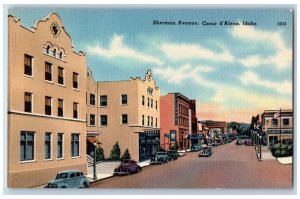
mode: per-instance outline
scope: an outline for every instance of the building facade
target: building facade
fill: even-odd
[[[187,97],[179,93],[169,93],[166,95],[160,97],[160,101],[161,105],[160,107],[161,129],[161,133],[160,138],[161,146],[165,149],[169,149],[170,145],[174,144],[175,140],[177,142],[180,150],[187,149],[190,147],[190,143],[189,136],[191,132],[190,128],[192,120],[191,118],[190,101]]]
[[[155,84],[155,82],[152,76],[151,70],[148,70],[144,79],[137,77],[122,81],[109,81],[97,82],[96,85],[98,90],[96,98],[98,99],[98,113],[93,112],[96,116],[98,123],[99,133],[99,138],[102,142],[101,146],[104,151],[105,158],[109,158],[113,145],[118,142],[122,155],[127,148],[131,154],[131,158],[137,161],[140,161],[151,158],[149,156],[159,150],[160,120],[160,104],[159,100],[160,92],[159,88]]]
[[[293,139],[293,111],[290,109],[285,109],[287,110],[282,110],[280,111],[280,115],[278,117],[274,117],[275,114],[278,113],[278,110],[265,110],[263,114],[262,112],[261,118],[262,116],[262,122],[263,128],[262,126],[263,131],[262,133],[266,135],[267,146],[272,146],[273,144],[282,142],[283,143],[287,141],[291,142]]]
[[[85,104],[86,82],[86,76],[87,70],[85,53],[81,52],[75,52],[73,47],[71,38],[65,30],[62,24],[60,17],[55,13],[51,13],[43,19],[36,22],[32,28],[28,29],[22,26],[20,20],[12,16],[8,17],[8,129],[8,187],[13,188],[32,187],[44,184],[55,177],[58,171],[72,169],[76,169],[86,173],[87,168],[86,159],[86,108]]]

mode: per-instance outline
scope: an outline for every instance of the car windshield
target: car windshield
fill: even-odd
[[[70,174],[66,173],[59,173],[58,175],[57,173],[56,179],[64,179],[68,178],[68,175]]]

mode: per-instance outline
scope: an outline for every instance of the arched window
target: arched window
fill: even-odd
[[[56,57],[56,49],[54,49],[53,52],[53,56]]]
[[[50,46],[48,44],[46,51],[47,54],[49,54],[50,50]]]
[[[59,54],[59,58],[62,59],[63,59],[63,53],[61,51]]]

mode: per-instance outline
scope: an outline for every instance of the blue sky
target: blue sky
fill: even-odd
[[[152,69],[154,78],[161,90],[162,95],[172,92],[180,92],[189,98],[197,100],[197,115],[200,120],[208,119],[245,122],[251,122],[251,116],[262,112],[267,109],[292,108],[292,89],[293,79],[292,50],[293,40],[292,33],[293,13],[288,9],[143,9],[75,8],[67,7],[63,9],[54,7],[50,8],[10,7],[9,13],[21,19],[21,23],[26,27],[30,27],[38,20],[44,17],[50,12],[56,12],[61,18],[66,31],[71,35],[75,49],[87,52],[87,65],[92,69],[95,80],[99,81],[127,79],[138,76],[143,76],[148,69]],[[166,21],[189,21],[198,22],[200,25],[153,25],[153,20]],[[233,22],[251,21],[256,22],[257,26],[222,26],[218,23],[225,20]],[[201,21],[212,22],[218,22],[215,26],[203,26]],[[286,22],[285,26],[278,26],[276,22]]]

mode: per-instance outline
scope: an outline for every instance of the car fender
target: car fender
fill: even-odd
[[[63,184],[59,184],[58,187],[59,188],[69,188],[68,184],[66,183],[61,183]]]
[[[88,180],[84,179],[83,178],[80,182],[80,186],[83,187],[85,186],[83,185],[85,181],[87,183],[88,187],[90,186],[90,182]]]

